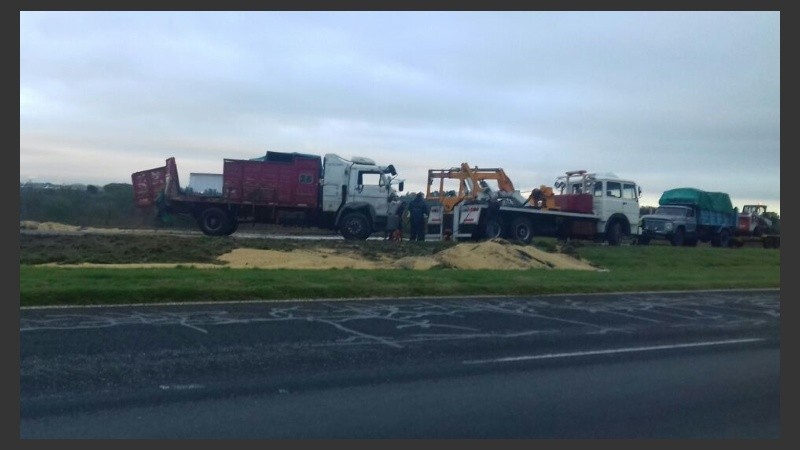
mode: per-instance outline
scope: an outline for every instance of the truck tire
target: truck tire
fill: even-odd
[[[486,239],[503,238],[505,225],[502,219],[498,217],[488,219],[484,227],[484,235]]]
[[[511,235],[512,239],[525,244],[529,244],[532,240],[534,235],[533,230],[533,226],[530,220],[524,217],[518,217],[511,222]]]
[[[609,245],[615,246],[620,245],[622,238],[622,226],[619,220],[614,220],[606,227],[606,239]]]
[[[731,243],[731,233],[727,230],[723,230],[720,234],[720,242],[722,247],[730,247]]]
[[[339,226],[340,232],[346,240],[366,240],[372,233],[369,221],[363,213],[357,212],[352,212],[345,215],[341,220]]]
[[[210,207],[202,211],[198,220],[199,226],[203,233],[210,236],[220,236],[232,234],[231,220],[228,214],[222,209],[218,207]]]
[[[674,246],[681,246],[684,244],[685,236],[685,232],[683,228],[679,227],[675,232],[672,237],[670,241],[671,245]]]
[[[716,235],[711,239],[711,245],[714,247],[726,247],[730,246],[731,241],[729,233],[727,229],[723,229]]]

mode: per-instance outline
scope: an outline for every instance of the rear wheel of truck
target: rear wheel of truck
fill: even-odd
[[[221,236],[231,234],[233,231],[230,218],[224,210],[218,207],[209,207],[202,212],[198,220],[199,227],[200,227],[204,234],[212,236]]]
[[[673,235],[671,241],[671,245],[674,246],[682,246],[684,243],[685,236],[685,232],[683,228],[678,228]]]
[[[345,239],[350,240],[366,240],[370,235],[372,231],[367,217],[363,213],[357,212],[351,212],[343,217],[340,223],[340,232]]]
[[[622,238],[622,226],[619,220],[615,220],[608,225],[606,233],[606,239],[609,245],[620,245]]]
[[[502,238],[505,226],[501,218],[494,218],[488,219],[485,225],[484,230],[484,236],[488,239]]]
[[[729,231],[724,229],[711,239],[711,245],[714,247],[726,247],[730,246],[731,242]]]
[[[534,235],[533,232],[533,227],[531,221],[527,218],[523,217],[515,218],[511,225],[511,234],[513,239],[517,241],[525,244],[529,244],[532,240]]]
[[[720,245],[723,247],[729,247],[731,244],[730,234],[728,230],[723,230],[720,234]]]

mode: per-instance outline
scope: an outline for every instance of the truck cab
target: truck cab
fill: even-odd
[[[694,236],[696,232],[697,224],[697,216],[693,207],[680,205],[669,205],[665,206],[659,206],[654,213],[642,216],[641,221],[642,230],[639,239],[639,243],[647,245],[651,239],[656,238],[668,240],[673,246],[692,245],[696,245],[698,240]]]
[[[611,173],[588,173],[584,170],[569,171],[556,179],[554,186],[559,194],[555,195],[556,206],[562,210],[576,212],[595,214],[600,219],[597,223],[597,234],[603,236],[612,245],[618,245],[622,237],[638,233],[639,213],[639,198],[641,194],[641,189],[635,181],[622,179]]]
[[[323,168],[322,212],[333,227],[339,229],[346,239],[365,239],[374,232],[385,228],[390,197],[403,190],[403,181],[394,179],[397,174],[393,165],[384,166],[378,165],[371,159],[357,156],[347,160],[335,154],[325,154]],[[392,187],[395,183],[399,186],[397,190]]]

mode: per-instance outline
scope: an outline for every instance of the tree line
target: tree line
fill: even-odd
[[[113,183],[102,186],[88,185],[83,190],[68,186],[51,186],[45,187],[20,185],[20,221],[53,222],[76,226],[122,228],[144,228],[174,226],[181,226],[181,222],[164,223],[156,218],[156,208],[139,208],[134,205],[133,185],[124,183]]]

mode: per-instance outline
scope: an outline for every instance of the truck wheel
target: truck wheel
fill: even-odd
[[[719,235],[719,240],[721,248],[722,247],[729,247],[731,243],[730,237],[730,233],[726,230],[722,230]]]
[[[514,220],[511,225],[511,234],[513,239],[520,242],[525,244],[529,244],[532,240],[534,235],[533,232],[533,227],[531,221],[527,218],[523,217],[519,217]]]
[[[340,232],[345,239],[350,240],[366,240],[371,235],[371,231],[369,222],[365,215],[359,212],[351,212],[344,216],[339,224]]]
[[[610,245],[620,245],[622,237],[622,227],[619,220],[615,220],[610,224],[608,225],[606,233],[606,239]]]
[[[698,244],[698,239],[696,238],[685,238],[684,241],[683,245],[689,247],[696,247]]]
[[[217,207],[211,207],[204,210],[201,214],[198,220],[199,226],[203,233],[210,236],[221,236],[231,234],[231,219],[225,211]]]
[[[683,228],[678,228],[673,235],[671,241],[671,245],[674,246],[681,246],[684,244],[685,232]]]
[[[486,221],[484,229],[485,238],[490,239],[500,238],[503,236],[504,228],[504,224],[501,218],[493,218]]]

